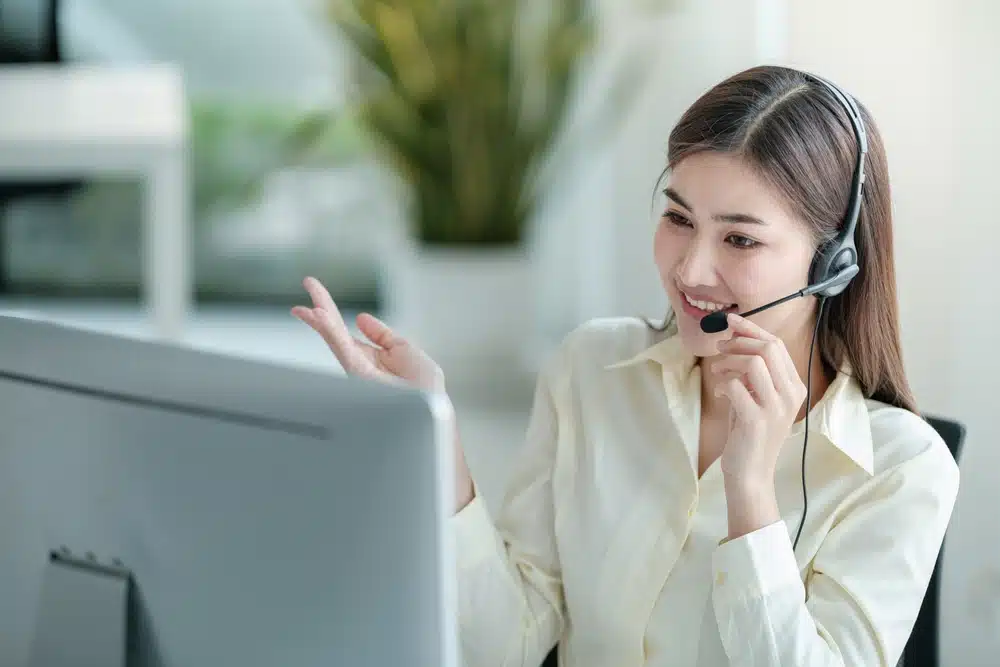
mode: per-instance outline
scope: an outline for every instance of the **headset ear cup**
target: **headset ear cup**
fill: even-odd
[[[834,249],[837,244],[834,242],[826,241],[818,248],[813,257],[810,267],[808,284],[816,284],[824,281],[831,274],[830,267],[831,263],[835,256]]]
[[[851,242],[841,243],[835,241],[825,245],[821,251],[815,254],[811,268],[810,285],[817,285],[836,278],[835,282],[814,293],[818,297],[830,298],[841,294],[851,282],[857,274],[859,269],[856,252]],[[852,272],[848,272],[852,267],[856,269]]]

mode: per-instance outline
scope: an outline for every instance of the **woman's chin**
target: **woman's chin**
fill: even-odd
[[[718,354],[717,343],[723,337],[719,334],[709,334],[702,331],[700,327],[700,323],[681,313],[678,318],[678,333],[686,350],[697,357],[711,357]]]

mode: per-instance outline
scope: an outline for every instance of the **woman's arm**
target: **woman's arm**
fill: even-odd
[[[838,508],[838,517],[816,552],[805,585],[801,579],[787,527],[779,520],[773,482],[779,453],[808,393],[781,339],[732,313],[727,317],[735,336],[718,344],[723,357],[709,370],[720,378],[716,391],[730,399],[731,428],[720,462],[725,475],[730,537],[715,552],[713,602],[722,640],[733,667],[893,667],[901,654],[921,606],[955,502],[959,482],[958,467],[941,438],[926,421],[904,410],[889,409],[871,420],[874,449],[886,463]]]
[[[722,640],[733,667],[855,667],[894,667],[902,653],[923,600],[953,508],[959,484],[958,468],[943,442],[936,438],[915,456],[871,478],[846,504],[846,511],[826,535],[813,560],[811,572],[803,585],[786,525],[779,521],[721,544],[714,556],[713,602]]]
[[[556,360],[540,375],[525,441],[494,523],[479,493],[474,492],[472,500],[452,518],[458,560],[459,633],[465,667],[537,667],[555,644],[563,630],[563,600],[560,566],[554,535],[554,511],[551,478],[560,431],[555,395],[564,379],[560,363]]]

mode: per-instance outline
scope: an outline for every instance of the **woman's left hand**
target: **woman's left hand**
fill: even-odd
[[[782,340],[737,314],[728,314],[728,322],[732,337],[717,344],[722,358],[712,364],[711,371],[723,375],[715,394],[727,397],[730,403],[730,430],[720,463],[727,479],[758,488],[762,486],[773,488],[773,478],[778,456],[806,397],[806,389]]]

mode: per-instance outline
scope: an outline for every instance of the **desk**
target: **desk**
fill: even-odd
[[[142,290],[155,338],[179,340],[191,302],[190,202],[188,164],[189,117],[180,71],[169,65],[116,66],[76,65],[26,65],[0,68],[0,177],[6,180],[62,179],[112,175],[139,177],[143,191]]]

